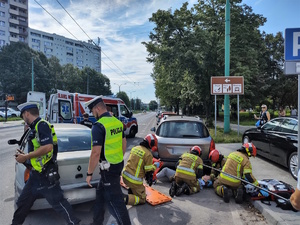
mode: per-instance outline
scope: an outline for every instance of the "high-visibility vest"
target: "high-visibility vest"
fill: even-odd
[[[106,133],[104,143],[104,149],[103,147],[105,159],[110,163],[113,164],[117,164],[123,161],[123,151],[122,147],[123,131],[123,123],[118,120],[117,118],[113,117],[101,117],[97,122],[103,125],[106,131]]]
[[[34,169],[39,172],[42,172],[42,169],[45,164],[50,161],[53,155],[53,148],[51,151],[44,155],[39,157],[33,158],[30,159],[31,164]],[[56,145],[57,143],[57,138],[53,125],[43,119],[42,119],[36,123],[35,128],[36,133],[34,138],[31,140],[35,151],[41,146],[39,137],[38,128],[39,123],[42,122],[42,121],[47,123],[51,131],[53,140],[53,145]]]

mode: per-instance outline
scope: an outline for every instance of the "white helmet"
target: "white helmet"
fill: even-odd
[[[257,191],[257,188],[254,186],[250,184],[248,184],[243,187],[245,187],[246,193],[253,193]]]

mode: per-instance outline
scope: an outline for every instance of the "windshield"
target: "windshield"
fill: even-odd
[[[202,123],[193,121],[166,121],[161,124],[158,129],[156,133],[158,136],[162,137],[183,138],[204,138],[209,137],[209,133],[207,129]]]

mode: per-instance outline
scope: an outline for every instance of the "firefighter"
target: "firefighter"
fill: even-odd
[[[242,145],[242,147],[236,151],[229,154],[227,158],[226,162],[222,169],[222,171],[214,182],[213,186],[217,195],[223,197],[224,202],[228,203],[232,194],[235,198],[235,203],[241,204],[243,200],[243,185],[240,180],[233,177],[234,176],[239,178],[244,179],[256,186],[260,186],[258,182],[252,174],[252,167],[250,162],[249,157],[256,156],[256,147],[251,143],[247,143]],[[226,175],[228,174],[233,175],[233,176]],[[262,193],[263,195],[266,193]]]
[[[157,148],[157,137],[153,134],[148,134],[143,140],[140,145],[132,148],[129,158],[125,167],[122,172],[123,182],[129,187],[127,196],[126,194],[124,199],[125,203],[129,205],[133,205],[144,204],[146,201],[146,193],[145,188],[143,184],[143,178],[145,178],[150,187],[153,181],[153,173],[156,168],[159,168],[160,162],[153,162],[153,157],[151,151],[152,148]]]
[[[198,179],[202,177],[203,171],[203,162],[201,158],[200,158],[202,151],[200,147],[198,146],[193,146],[190,151],[191,152],[182,154],[177,164],[178,164],[177,169],[176,167],[175,179],[176,180],[172,181],[171,187],[169,191],[170,196],[173,197],[174,195],[179,196],[183,193],[187,194],[187,195],[199,192],[200,190],[200,185]]]

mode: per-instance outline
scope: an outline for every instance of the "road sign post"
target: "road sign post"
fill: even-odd
[[[211,95],[215,95],[215,137],[216,135],[216,117],[217,113],[216,100],[216,95],[237,95],[238,97],[238,106],[237,110],[238,116],[238,136],[239,134],[239,95],[243,95],[244,93],[244,78],[241,76],[229,76],[231,77],[225,76],[214,76],[216,77],[211,77]]]
[[[285,31],[285,38],[284,53],[285,51],[284,57],[285,55],[284,71],[285,75],[297,75],[298,73],[298,123],[299,125],[300,117],[299,109],[300,103],[300,28],[287,28]],[[300,170],[300,145],[299,138],[300,130],[300,126],[298,126],[298,173]],[[298,179],[300,179],[299,176]]]

